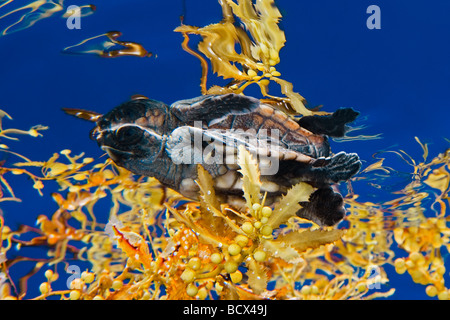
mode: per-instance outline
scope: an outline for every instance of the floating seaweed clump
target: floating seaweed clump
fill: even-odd
[[[280,61],[279,53],[285,42],[285,35],[278,25],[281,15],[273,1],[257,1],[239,0],[236,4],[233,0],[220,1],[223,13],[223,21],[200,28],[186,25],[182,25],[174,30],[183,34],[184,38],[182,46],[186,51],[200,59],[203,71],[201,82],[202,94],[214,94],[230,92],[241,93],[251,84],[258,84],[262,93],[267,98],[264,102],[273,104],[285,111],[303,115],[321,114],[322,112],[311,110],[305,107],[306,100],[299,94],[293,91],[293,85],[289,82],[280,78],[281,74],[275,67]],[[208,64],[202,54],[210,60],[214,72],[225,79],[232,79],[231,83],[224,87],[217,86],[207,87]],[[189,48],[189,34],[200,35],[202,39],[198,46],[199,53]],[[278,83],[285,97],[279,97],[268,94],[270,81]],[[240,21],[244,27],[237,25]]]
[[[74,155],[69,149],[56,153],[46,161],[35,161],[9,150],[7,144],[0,144],[1,149],[18,157],[17,163],[2,162],[0,167],[1,201],[18,200],[8,182],[11,175],[30,177],[38,193],[49,184],[57,184],[59,190],[51,195],[58,209],[36,217],[37,227],[22,225],[16,231],[5,224],[0,215],[0,299],[195,299],[370,299],[392,296],[396,288],[390,288],[386,267],[392,265],[399,274],[408,273],[413,281],[425,286],[425,292],[431,297],[450,300],[450,292],[445,282],[446,271],[444,257],[449,248],[448,212],[450,172],[450,149],[430,160],[427,146],[418,140],[424,152],[423,161],[417,162],[402,151],[395,151],[411,168],[410,183],[394,193],[394,199],[378,203],[359,201],[359,196],[352,190],[345,198],[348,214],[338,226],[321,228],[312,222],[296,216],[301,201],[307,200],[313,189],[306,183],[295,184],[274,206],[267,205],[261,187],[259,167],[245,148],[239,149],[238,159],[246,205],[239,211],[215,197],[212,179],[200,165],[197,182],[201,195],[199,201],[189,200],[172,190],[164,187],[154,178],[137,176],[107,160],[102,162],[84,154]],[[228,0],[221,2],[224,14],[223,22],[200,28],[183,25],[175,30],[184,34],[183,48],[201,59],[203,74],[201,85],[203,93],[233,92],[242,94],[247,85],[258,84],[265,98],[291,112],[304,115],[317,113],[306,108],[302,97],[293,91],[291,84],[281,78],[275,67],[279,62],[279,51],[285,43],[284,33],[278,28],[279,12],[271,0],[236,2]],[[349,185],[375,178],[378,184],[395,172],[378,153],[377,160],[352,179]],[[232,80],[228,86],[206,88],[207,62],[201,53],[207,57],[218,75]],[[14,138],[14,134],[37,136],[47,127],[37,126],[29,130],[5,129],[0,125],[0,139]],[[12,278],[10,271],[24,262],[33,262],[33,269],[21,279]],[[41,279],[39,294],[31,297],[26,287],[30,277]],[[267,87],[271,80],[279,84],[285,97],[269,96]],[[199,53],[188,47],[189,34],[198,34],[203,38],[198,47]],[[86,266],[84,270],[64,279],[61,267],[68,273],[81,265]],[[46,255],[38,257],[27,255],[30,251],[24,248],[45,250]],[[237,18],[247,29],[236,26]],[[10,116],[0,110],[0,119]],[[237,42],[241,47],[240,53],[234,49]]]
[[[198,183],[202,194],[200,203],[188,201],[174,192],[164,189],[152,178],[136,178],[126,171],[111,164],[109,160],[104,163],[92,164],[92,158],[70,155],[70,150],[65,150],[45,162],[24,161],[15,164],[13,169],[3,168],[4,173],[21,170],[13,173],[32,175],[36,180],[34,187],[40,190],[48,180],[57,181],[62,193],[54,193],[53,198],[60,208],[49,217],[42,215],[36,218],[39,228],[23,226],[15,232],[2,224],[2,298],[23,297],[27,292],[12,292],[9,287],[15,282],[8,278],[8,269],[27,258],[23,257],[7,258],[14,242],[23,247],[47,247],[47,257],[37,261],[33,273],[44,267],[49,269],[44,273],[48,280],[40,285],[41,294],[37,299],[58,296],[65,299],[157,299],[220,298],[227,299],[250,298],[288,298],[306,296],[305,286],[300,291],[297,284],[312,266],[306,258],[307,252],[338,240],[345,231],[337,229],[322,230],[298,226],[309,222],[296,218],[295,213],[299,208],[298,199],[306,199],[313,190],[303,183],[293,187],[274,209],[264,205],[264,195],[260,194],[259,170],[246,149],[241,149],[239,158],[248,208],[245,212],[237,212],[226,204],[219,203],[213,192],[211,177],[200,167]],[[90,261],[92,268],[73,280],[65,290],[54,290],[52,286],[57,263],[66,263],[69,256],[73,259]],[[93,206],[103,198],[109,198],[113,204],[109,213],[109,222],[105,225],[97,222]],[[33,175],[22,168],[39,167],[42,175]],[[36,234],[31,240],[22,240],[23,235]],[[313,294],[319,295],[324,288],[321,284]],[[130,210],[119,210],[126,205]],[[334,297],[335,291],[326,294]],[[321,282],[332,287],[331,282]]]
[[[67,18],[75,15],[79,17],[83,17],[91,15],[97,8],[93,5],[84,5],[80,6],[75,10],[73,6],[67,6],[64,4],[64,0],[43,0],[27,1],[27,3],[21,6],[22,3],[16,6],[14,0],[5,0],[0,2],[0,10],[10,10],[5,13],[0,12],[0,20],[5,19],[19,15],[21,16],[13,23],[6,27],[0,25],[0,37],[8,35],[12,33],[24,30],[33,26],[41,20],[49,18],[58,13],[64,18]]]

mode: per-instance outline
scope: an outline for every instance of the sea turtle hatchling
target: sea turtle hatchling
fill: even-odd
[[[236,161],[237,149],[242,145],[254,155],[261,169],[262,192],[267,192],[266,203],[277,199],[296,183],[304,181],[318,189],[310,195],[309,202],[301,202],[302,207],[297,214],[322,226],[331,226],[340,221],[345,215],[342,196],[333,190],[332,185],[350,179],[362,166],[357,154],[340,152],[332,156],[327,136],[343,136],[347,128],[346,124],[355,120],[358,114],[352,108],[340,109],[328,116],[305,116],[296,121],[277,109],[255,98],[234,94],[219,95],[205,95],[191,99],[178,101],[169,106],[162,102],[142,97],[135,98],[118,106],[104,115],[76,109],[64,109],[68,113],[96,122],[96,126],[91,132],[91,136],[116,164],[136,174],[154,177],[164,185],[177,191],[188,198],[197,199],[199,189],[195,181],[197,177],[197,165],[201,164],[213,178],[216,194],[232,205],[236,199],[242,199],[242,180]]]

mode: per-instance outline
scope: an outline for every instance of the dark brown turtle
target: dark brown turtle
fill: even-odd
[[[345,134],[347,123],[354,121],[358,113],[350,109],[340,109],[329,116],[305,116],[296,122],[284,113],[254,98],[235,94],[207,95],[191,99],[178,101],[169,106],[161,102],[141,97],[136,98],[118,106],[103,116],[72,109],[66,111],[79,117],[96,121],[96,125],[91,135],[116,164],[136,174],[154,177],[163,184],[192,199],[198,198],[197,174],[197,165],[201,163],[214,179],[216,195],[226,197],[229,203],[242,198],[241,180],[236,161],[238,146],[242,145],[257,158],[261,169],[262,192],[267,192],[267,201],[275,199],[283,194],[293,185],[301,181],[305,181],[317,188],[307,203],[301,203],[302,208],[297,214],[321,225],[334,225],[342,219],[345,213],[342,196],[332,190],[331,185],[347,180],[360,170],[361,163],[357,155],[342,152],[331,155],[327,136],[341,136]]]

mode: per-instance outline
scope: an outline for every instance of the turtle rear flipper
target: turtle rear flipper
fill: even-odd
[[[361,162],[357,154],[353,153],[348,154],[344,152],[340,152],[332,157],[315,159],[309,166],[299,163],[291,163],[290,169],[294,176],[299,176],[303,177],[303,181],[307,181],[317,186],[319,186],[341,182],[349,179],[358,172],[361,166]]]
[[[348,129],[347,123],[353,122],[357,117],[360,113],[350,108],[341,108],[334,112],[333,114],[325,116],[305,116],[301,118],[298,122],[300,126],[316,134],[322,134],[327,135],[333,137],[343,137]]]
[[[333,191],[331,187],[326,187],[320,188],[311,194],[308,202],[299,202],[302,207],[297,213],[299,217],[310,220],[321,226],[332,226],[342,220],[345,215],[344,203],[341,195]]]
[[[169,107],[172,114],[173,114],[184,123],[188,123],[192,121],[205,121],[209,127],[210,126],[222,120],[229,115],[234,114],[233,115],[250,113],[258,108],[260,104],[258,99],[251,97],[240,95],[229,93],[231,94],[219,95],[207,95],[185,100],[181,100],[174,103]]]

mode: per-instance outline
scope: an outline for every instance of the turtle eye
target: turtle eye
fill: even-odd
[[[130,145],[131,144],[135,144],[141,141],[143,137],[143,131],[137,127],[133,126],[125,126],[121,128],[116,132],[116,136],[119,143],[124,144]]]

